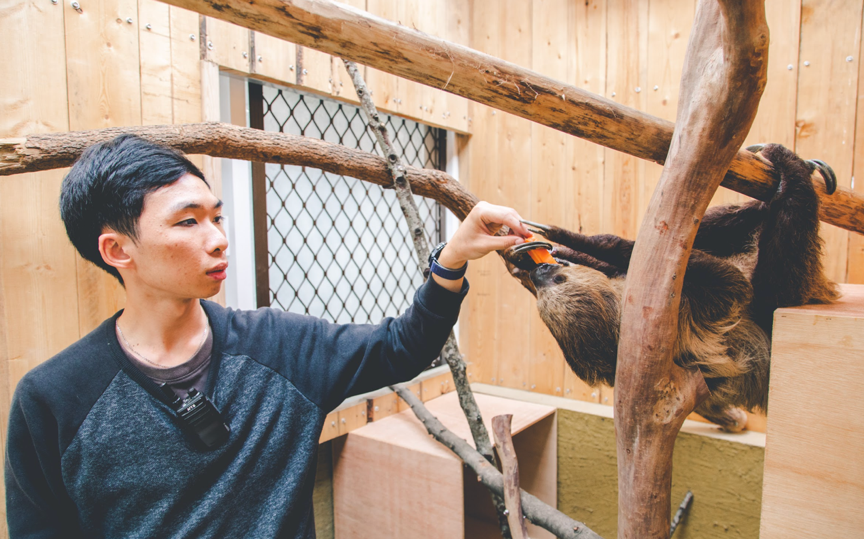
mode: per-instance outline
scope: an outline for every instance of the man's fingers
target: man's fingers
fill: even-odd
[[[485,204],[482,208],[482,212],[480,216],[482,221],[490,233],[494,233],[499,229],[501,225],[506,225],[516,234],[524,238],[531,237],[531,232],[521,222],[521,216],[513,209],[508,207]]]
[[[487,247],[489,252],[506,249],[512,246],[519,244],[524,243],[524,239],[516,236],[490,236],[484,243]]]

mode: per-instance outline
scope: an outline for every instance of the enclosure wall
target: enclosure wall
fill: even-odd
[[[117,126],[219,120],[218,70],[304,88],[340,99],[356,100],[341,63],[326,55],[151,0],[79,0],[77,11],[69,1],[3,0],[0,4],[0,42],[6,54],[0,68],[0,137]],[[680,74],[696,0],[445,0],[354,0],[356,7],[505,59],[667,119],[674,119]],[[515,207],[526,218],[589,233],[612,233],[634,238],[661,168],[465,100],[369,69],[365,75],[379,108],[462,133],[457,144],[461,180],[482,199]],[[80,259],[67,239],[56,206],[64,170],[0,178],[0,438],[3,449],[9,405],[15,385],[26,372],[81,337],[123,305],[123,290],[108,276]],[[781,142],[808,158],[821,158],[835,168],[840,184],[849,187],[862,165],[864,109],[859,113],[862,3],[821,0],[772,0],[767,7],[771,36],[768,85],[749,142]],[[537,315],[531,296],[506,274],[500,261],[492,255],[468,268],[472,290],[463,309],[461,339],[473,381],[610,404],[610,391],[586,387],[565,367],[561,353]],[[864,238],[824,225],[827,270],[837,281],[864,282]],[[219,189],[218,167],[211,158],[194,158]],[[716,202],[740,201],[741,196],[721,189]]]

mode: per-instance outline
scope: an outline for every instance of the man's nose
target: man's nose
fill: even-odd
[[[224,230],[220,227],[214,224],[210,227],[208,242],[208,252],[214,253],[217,252],[224,252],[228,246],[228,240]]]

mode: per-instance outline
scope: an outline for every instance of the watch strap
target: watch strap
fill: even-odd
[[[435,258],[432,258],[430,265],[430,269],[431,273],[435,274],[447,280],[457,280],[463,277],[467,270],[467,262],[459,269],[455,270],[441,266]]]

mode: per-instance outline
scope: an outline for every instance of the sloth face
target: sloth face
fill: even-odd
[[[559,344],[569,365],[580,378],[592,386],[601,381],[613,386],[617,354],[617,347],[620,317],[619,312],[619,295],[609,278],[594,269],[578,265],[559,265],[541,264],[529,273],[537,292],[537,305],[541,318]]]

